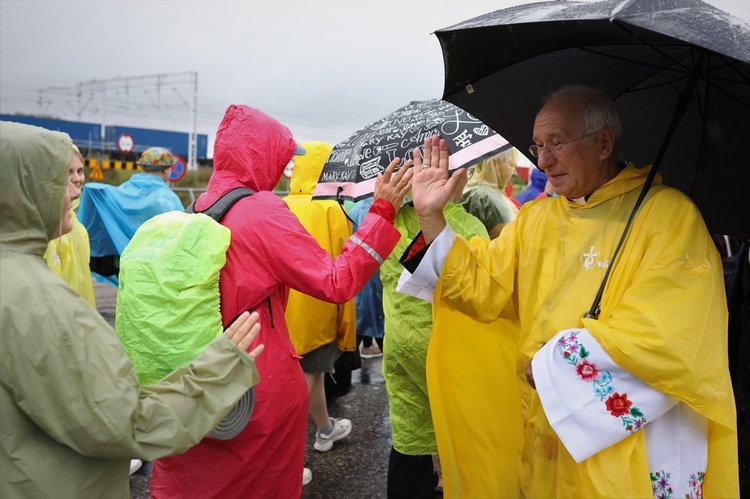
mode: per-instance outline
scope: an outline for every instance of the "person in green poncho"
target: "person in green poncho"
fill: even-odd
[[[388,482],[388,498],[412,498],[432,497],[439,478],[434,474],[432,456],[438,453],[427,388],[426,371],[427,350],[432,331],[432,307],[430,303],[397,292],[396,287],[403,268],[398,260],[421,229],[412,203],[407,203],[399,209],[394,224],[402,236],[397,246],[381,267],[381,279],[383,283],[383,305],[385,317],[385,327],[383,357],[383,370],[389,401],[393,446],[389,459]],[[461,170],[453,174],[463,176],[452,193],[453,203],[449,203],[444,210],[445,217],[453,229],[468,238],[476,236],[488,238],[488,233],[480,220],[470,214],[458,203],[467,179],[466,172]]]

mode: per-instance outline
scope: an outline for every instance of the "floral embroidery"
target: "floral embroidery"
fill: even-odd
[[[592,381],[599,377],[599,372],[594,364],[589,363],[589,362],[585,360],[576,365],[577,374],[585,381]]]
[[[557,344],[565,360],[576,367],[576,371],[579,377],[584,381],[593,383],[593,392],[601,401],[605,402],[605,406],[612,416],[620,419],[627,432],[634,432],[644,427],[647,423],[646,417],[638,407],[633,406],[633,402],[627,398],[627,393],[620,394],[614,391],[613,376],[609,371],[600,371],[595,364],[587,360],[590,353],[577,339],[578,331],[574,331],[560,338]]]
[[[685,499],[700,499],[703,497],[702,492],[702,487],[705,473],[701,471],[690,475],[688,483],[689,490],[685,495]]]
[[[669,483],[669,481],[671,474],[662,470],[654,473],[650,473],[650,476],[652,484],[653,497],[656,499],[668,499],[672,497],[673,490]]]
[[[652,485],[653,497],[656,499],[669,499],[674,492],[669,482],[672,475],[663,470],[661,470],[650,474]],[[688,483],[688,491],[685,495],[685,499],[703,499],[702,486],[705,473],[700,471],[689,476]]]
[[[608,411],[610,411],[611,415],[615,417],[620,417],[630,413],[630,408],[633,402],[627,399],[627,394],[620,395],[616,392],[606,400],[605,404]]]

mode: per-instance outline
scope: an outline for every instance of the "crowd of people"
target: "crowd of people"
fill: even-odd
[[[232,201],[219,223],[232,232],[218,279],[222,333],[197,355],[159,381],[143,385],[117,335],[97,312],[90,271],[99,270],[117,282],[117,260],[141,224],[164,212],[184,209],[165,183],[175,158],[161,147],[146,150],[138,163],[143,170],[123,186],[83,185],[83,157],[66,134],[2,121],[0,148],[1,207],[0,260],[2,296],[0,386],[0,497],[128,497],[128,460],[152,459],[151,497],[298,497],[314,476],[304,465],[308,419],[316,426],[314,450],[325,453],[354,430],[346,414],[329,415],[324,379],[342,355],[380,356],[389,404],[392,443],[385,494],[390,498],[471,497],[740,497],[738,451],[747,457],[748,445],[739,437],[727,334],[730,322],[738,330],[748,324],[728,316],[722,258],[694,203],[657,179],[628,223],[650,168],[627,163],[618,154],[623,131],[612,101],[596,89],[572,84],[548,94],[535,119],[529,154],[538,160],[527,187],[515,197],[507,195],[520,152],[512,147],[465,169],[449,171],[446,141],[430,136],[403,165],[397,157],[378,175],[373,195],[347,211],[338,202],[313,200],[311,195],[332,147],[324,142],[297,143],[289,129],[267,114],[245,105],[230,105],[217,130],[212,177],[192,208],[203,213],[240,188],[249,193]],[[255,400],[247,424],[230,439],[208,435],[252,386]],[[289,162],[294,162],[289,195],[283,200],[273,192]],[[603,280],[607,282],[594,314],[587,312]],[[89,259],[111,259],[108,271],[90,267]],[[741,296],[732,301],[741,317],[748,309]],[[612,257],[625,230],[622,251]]]

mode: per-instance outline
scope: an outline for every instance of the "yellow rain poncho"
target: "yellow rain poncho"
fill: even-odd
[[[315,238],[319,245],[334,257],[341,255],[345,243],[352,234],[352,227],[338,203],[332,200],[312,200],[313,191],[332,147],[324,142],[310,142],[302,144],[307,152],[303,155],[295,156],[295,164],[290,184],[290,193],[284,200],[307,231]],[[320,300],[290,288],[285,316],[290,336],[298,354],[302,355],[335,341],[338,348],[343,351],[354,351],[356,347],[356,312],[354,299],[340,305]],[[281,255],[291,259],[294,255]]]
[[[401,207],[393,225],[401,232],[402,237],[394,250],[381,267],[381,279],[383,283],[383,305],[385,317],[383,372],[389,399],[393,446],[399,453],[415,456],[434,454],[438,452],[432,421],[426,374],[427,351],[432,333],[432,315],[430,303],[397,292],[396,287],[402,268],[399,259],[411,241],[421,231],[413,205],[408,204]],[[487,238],[487,233],[480,221],[466,212],[461,205],[450,203],[444,210],[445,217],[455,232],[470,237],[476,236]]]
[[[427,380],[432,413],[442,470],[444,498],[493,498],[518,497],[518,467],[523,431],[519,385],[515,369],[518,347],[517,337],[511,333],[518,330],[517,321],[502,318],[488,324],[478,322],[446,306],[433,306],[434,327],[427,355]]]
[[[96,309],[92,277],[89,266],[90,254],[89,238],[85,228],[78,220],[75,211],[71,211],[73,230],[69,233],[50,241],[44,254],[44,258],[50,268],[61,277],[79,294],[83,297]],[[75,199],[72,210],[76,209],[80,201]]]
[[[501,318],[520,321],[514,330],[497,330],[497,334],[520,335],[520,353],[515,367],[522,378],[525,365],[544,343],[562,329],[585,326],[618,365],[654,388],[683,402],[708,419],[708,462],[703,489],[704,497],[738,497],[738,481],[735,410],[727,363],[727,316],[721,261],[700,215],[693,203],[677,190],[654,184],[637,214],[605,290],[599,320],[581,319],[590,307],[648,171],[630,166],[595,192],[583,206],[559,196],[526,204],[515,221],[491,244],[481,238],[468,242],[458,237],[445,262],[435,295],[450,306],[487,322]],[[550,427],[535,391],[530,391],[524,381],[524,414],[526,427],[520,477],[522,490],[526,497],[653,497],[644,433],[637,432],[577,465]],[[461,335],[470,340],[470,330]]]

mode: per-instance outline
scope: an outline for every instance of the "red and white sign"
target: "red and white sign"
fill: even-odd
[[[117,143],[118,148],[121,153],[126,154],[132,152],[135,144],[132,136],[126,133],[122,133],[118,138]]]
[[[283,171],[283,174],[287,179],[291,179],[294,167],[294,162],[292,159],[287,165]]]
[[[183,179],[185,175],[187,170],[185,160],[180,156],[176,154],[173,154],[177,162],[173,165],[170,171],[169,182],[177,182]]]

